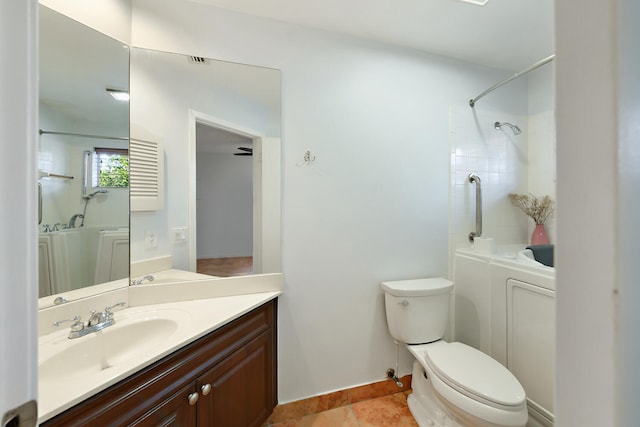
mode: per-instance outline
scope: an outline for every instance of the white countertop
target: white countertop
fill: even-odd
[[[177,330],[173,331],[169,338],[154,341],[150,348],[144,348],[144,357],[130,357],[124,362],[85,374],[61,378],[57,375],[41,375],[39,381],[39,396],[38,401],[39,423],[43,422],[97,393],[205,335],[213,331],[282,294],[281,287],[273,285],[277,280],[272,276],[265,278],[266,287],[260,292],[259,279],[250,278],[230,280],[218,279],[200,282],[146,286],[146,291],[141,287],[131,287],[127,307],[114,313],[116,324],[110,328],[117,328],[119,317],[125,325],[128,318],[144,316],[155,311],[179,312],[184,320],[179,322]],[[82,340],[95,339],[96,332],[80,338],[68,340],[69,328],[39,336],[39,365],[45,363],[61,351],[69,348]],[[241,294],[232,294],[230,286],[236,288],[236,293],[245,292]],[[171,301],[172,296],[174,300],[189,299],[180,301]],[[176,292],[180,293],[180,297],[176,298]],[[142,296],[148,294],[148,299]]]

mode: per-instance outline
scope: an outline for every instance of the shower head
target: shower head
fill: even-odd
[[[518,135],[521,133],[521,129],[517,126],[506,122],[495,122],[493,127],[497,130],[501,130],[502,126],[506,126],[510,128],[512,131],[514,135]]]
[[[101,189],[89,194],[83,196],[83,199],[88,200],[94,197],[98,194],[108,193],[109,191],[105,189]]]

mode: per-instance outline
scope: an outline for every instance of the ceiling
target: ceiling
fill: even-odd
[[[350,35],[455,58],[474,63],[501,69],[516,71],[521,70],[553,53],[553,0],[489,0],[484,7],[461,0],[190,0],[230,10],[308,27]]]
[[[459,0],[188,0],[238,12],[328,31],[335,32],[455,58],[469,62],[512,71],[521,70],[553,53],[553,0],[489,0],[484,7]],[[121,44],[50,10],[40,7],[40,79],[41,97],[44,102],[77,117],[100,118],[109,122],[127,123],[128,109],[126,105],[116,103],[106,95],[105,87],[128,89],[127,51]],[[83,109],[73,109],[81,102],[74,99],[82,95]],[[86,73],[86,66],[91,66],[93,73]],[[87,83],[83,82],[89,74],[93,77]],[[124,58],[114,63],[112,57]],[[90,85],[90,91],[83,88],[83,84]]]
[[[253,148],[253,143],[252,139],[241,135],[226,131],[225,130],[197,122],[196,125],[196,153],[223,154],[227,155],[241,152],[237,147]]]

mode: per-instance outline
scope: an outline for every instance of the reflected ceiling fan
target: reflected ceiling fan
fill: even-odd
[[[239,156],[252,156],[253,154],[253,150],[252,148],[244,147],[237,147],[238,150],[241,150],[241,152],[235,153],[233,153],[234,155]]]

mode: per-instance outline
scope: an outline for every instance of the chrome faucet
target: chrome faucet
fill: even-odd
[[[152,282],[156,279],[155,278],[153,275],[145,275],[145,276],[139,279],[133,280],[132,279],[130,285],[138,285],[142,284],[145,280],[149,280],[147,281]]]
[[[116,307],[121,306],[125,306],[126,302],[119,302],[113,305],[105,307],[104,312],[97,312],[93,309],[90,313],[91,315],[86,324],[82,323],[80,316],[76,316],[72,319],[61,320],[53,323],[54,326],[60,326],[60,324],[67,322],[73,322],[71,326],[68,338],[72,339],[81,337],[93,332],[96,332],[113,325],[115,321],[112,310]]]
[[[85,215],[77,213],[79,214],[74,214],[70,219],[68,224],[68,228],[75,228],[75,224],[77,219],[79,218],[83,219]]]

